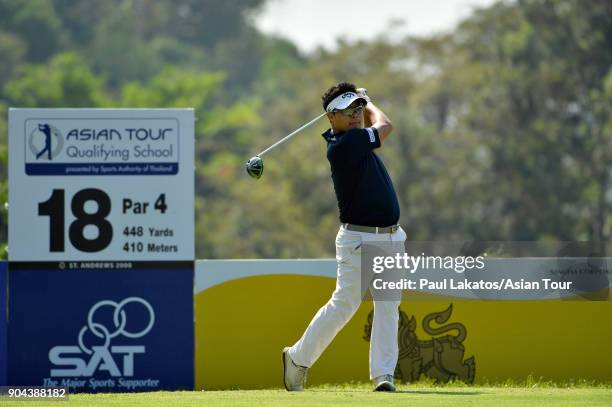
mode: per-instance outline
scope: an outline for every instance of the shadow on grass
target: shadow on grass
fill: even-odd
[[[445,395],[456,396],[472,396],[484,394],[483,392],[475,391],[448,391],[442,390],[438,391],[432,390],[398,390],[394,392],[382,392],[366,391],[359,389],[351,389],[347,388],[337,389],[327,389],[313,388],[311,389],[307,389],[306,392],[319,393],[355,393],[390,394],[415,394],[426,395],[428,394],[441,396]]]
[[[443,395],[451,395],[470,396],[483,394],[482,392],[474,391],[435,391],[413,390],[399,390],[394,393],[416,394],[420,394]]]

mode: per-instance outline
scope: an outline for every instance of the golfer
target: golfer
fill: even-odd
[[[339,209],[341,226],[336,238],[337,279],[336,286],[331,298],[315,315],[303,335],[294,345],[283,350],[284,384],[288,391],[301,391],[306,381],[307,369],[313,365],[340,330],[356,312],[361,302],[361,247],[363,243],[389,245],[397,252],[403,252],[406,235],[398,223],[400,213],[398,201],[392,182],[382,161],[375,152],[392,131],[392,123],[386,115],[370,101],[365,89],[356,89],[354,84],[343,82],[329,88],[322,96],[323,107],[331,126],[323,135],[327,143],[327,157],[330,163],[332,178]],[[398,347],[397,338],[400,297],[390,301],[374,301],[374,316],[370,344],[370,379],[374,381],[374,391],[395,391],[393,376],[398,357]]]

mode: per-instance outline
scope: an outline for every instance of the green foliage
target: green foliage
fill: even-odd
[[[108,101],[104,93],[102,78],[96,76],[78,54],[70,53],[57,54],[47,65],[27,65],[22,67],[21,74],[5,86],[5,95],[12,105],[18,107],[89,107],[104,106]]]
[[[6,31],[17,34],[21,38],[28,44],[27,52],[28,60],[34,62],[42,62],[52,55],[64,46],[67,40],[66,33],[63,29],[61,19],[57,14],[51,2],[44,0],[0,0],[0,25]]]
[[[0,65],[0,90],[4,85],[12,76],[17,66],[18,66],[22,63],[27,50],[27,44],[19,37],[8,32],[0,31],[0,61],[3,61]]]
[[[205,105],[209,103],[213,93],[219,89],[224,79],[224,73],[201,73],[185,71],[173,67],[169,67],[157,75],[148,83],[144,85],[137,83],[127,83],[123,88],[120,104],[127,107],[192,107],[196,109],[203,109]]]

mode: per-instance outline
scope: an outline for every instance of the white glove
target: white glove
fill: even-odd
[[[359,88],[355,90],[357,94],[362,97],[369,103],[371,102],[371,100],[367,93],[367,89],[365,88]]]

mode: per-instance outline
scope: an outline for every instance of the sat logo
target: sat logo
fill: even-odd
[[[86,325],[82,327],[78,335],[78,346],[55,346],[49,352],[49,360],[56,368],[51,369],[50,373],[51,377],[75,377],[92,376],[97,371],[108,371],[112,377],[127,376],[134,376],[134,354],[145,354],[145,346],[111,346],[111,340],[120,335],[124,337],[135,339],[145,336],[153,327],[155,320],[155,314],[151,305],[144,299],[137,297],[129,297],[118,303],[110,300],[104,300],[97,303],[89,310]],[[138,332],[130,332],[126,330],[127,320],[125,307],[132,303],[144,306],[148,314],[148,323],[145,328]],[[112,311],[112,321],[114,326],[110,328],[99,322],[94,321],[95,312],[104,307],[110,307]],[[91,332],[95,336],[103,340],[103,345],[87,347],[84,340],[87,332]],[[122,355],[122,361],[118,364],[115,358]],[[58,368],[63,365],[66,368]]]

